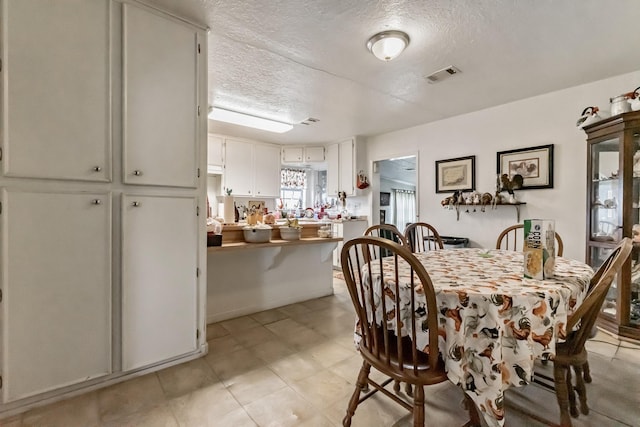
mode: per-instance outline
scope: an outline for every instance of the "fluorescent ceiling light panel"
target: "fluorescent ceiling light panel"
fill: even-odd
[[[213,120],[230,123],[242,126],[278,133],[283,133],[289,131],[294,128],[291,124],[275,121],[229,110],[224,109],[214,106],[208,115],[208,118]]]

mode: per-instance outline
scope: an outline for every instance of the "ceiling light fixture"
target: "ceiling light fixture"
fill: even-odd
[[[408,45],[410,40],[408,35],[404,32],[393,30],[379,32],[370,38],[367,43],[367,47],[370,52],[379,59],[385,61],[390,61],[400,55]]]
[[[267,131],[278,133],[283,133],[289,131],[294,127],[290,124],[276,121],[255,116],[224,109],[217,107],[212,107],[208,115],[208,118],[214,120]]]

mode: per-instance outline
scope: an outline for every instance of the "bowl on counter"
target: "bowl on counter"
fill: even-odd
[[[245,242],[252,243],[265,243],[270,241],[272,228],[268,226],[264,226],[256,227],[247,226],[243,228],[244,238]]]
[[[283,240],[299,240],[301,236],[301,234],[302,228],[288,227],[284,226],[286,227],[280,227],[280,235]]]
[[[325,230],[319,229],[318,232],[318,237],[325,238],[332,238],[332,231],[330,230]]]

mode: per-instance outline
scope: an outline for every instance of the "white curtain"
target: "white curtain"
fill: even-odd
[[[416,198],[415,191],[411,190],[392,189],[392,208],[393,222],[400,231],[404,230],[407,223],[415,222],[416,206]]]

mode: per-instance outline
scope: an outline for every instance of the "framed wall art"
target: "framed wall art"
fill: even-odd
[[[553,144],[540,146],[497,152],[497,171],[498,175],[507,174],[510,178],[519,173],[523,178],[523,184],[522,189],[532,189],[553,188]]]
[[[444,193],[456,191],[473,191],[475,188],[475,156],[470,156],[458,158],[436,161],[436,193]]]
[[[389,206],[390,204],[390,199],[391,193],[387,192],[380,192],[380,206]]]
[[[385,224],[386,222],[386,210],[380,210],[380,224]]]

